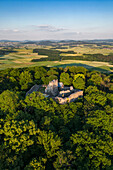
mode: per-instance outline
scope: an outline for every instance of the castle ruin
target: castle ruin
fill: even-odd
[[[65,87],[62,82],[58,82],[58,80],[54,80],[50,82],[49,83],[45,90],[45,93],[50,95],[52,97],[53,95],[53,99],[59,103],[60,104],[64,104],[68,102],[71,103],[69,102],[73,102],[78,98],[83,96],[83,91],[81,90],[74,89],[73,86]]]
[[[45,90],[45,93],[50,95],[54,96],[58,95],[58,91],[59,93],[58,88],[58,80],[54,80],[50,82],[49,83]]]
[[[65,104],[69,102],[69,103],[72,102],[73,102],[80,97],[84,96],[83,95],[83,91],[82,90],[74,89],[73,86],[64,86],[62,82],[58,82],[58,78],[57,80],[53,80],[50,82],[49,83],[47,86],[43,85],[34,85],[26,94],[26,96],[34,91],[37,92],[35,91],[40,91],[41,86],[42,87],[45,87],[45,91],[42,92],[45,97],[50,97],[54,99],[54,100],[60,104]]]

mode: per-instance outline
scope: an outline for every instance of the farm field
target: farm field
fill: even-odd
[[[60,49],[56,48],[56,50],[59,50],[65,52],[63,51],[68,51],[68,50],[72,51],[77,52],[77,54],[81,55],[85,53],[86,54],[95,54],[100,53],[106,55],[110,54],[108,53],[113,53],[113,46],[107,46],[109,47],[101,46],[101,48],[95,45],[89,46],[80,45],[80,46],[75,47],[71,47],[67,46],[67,49]]]
[[[108,55],[113,53],[113,46],[111,45],[106,45],[108,46],[102,45],[103,46],[98,46],[95,44],[91,44],[80,45],[72,47],[68,45],[66,46],[64,46],[60,44],[60,45],[62,48],[50,46],[39,46],[41,45],[33,46],[27,46],[27,48],[24,46],[20,48],[13,48],[14,52],[9,53],[4,55],[0,55],[0,70],[13,67],[14,68],[24,67],[41,66],[46,66],[50,67],[54,66],[61,67],[65,67],[69,65],[82,66],[89,69],[94,69],[102,71],[112,71],[113,65],[112,65],[107,62],[88,61],[78,60],[71,60],[53,61],[44,61],[34,62],[31,60],[36,59],[46,58],[49,56],[45,55],[38,55],[38,53],[34,53],[33,50],[34,49],[45,49],[50,50],[54,49],[60,51],[60,55],[64,57],[65,59],[65,56],[81,56],[84,54],[99,54]],[[70,53],[66,53],[64,52],[68,52],[71,51],[75,52],[75,54]],[[1,49],[3,49],[2,47]]]
[[[37,59],[38,58],[48,57],[44,55],[45,56],[41,55],[40,56],[36,53],[31,52],[33,51],[32,49],[28,49],[20,48],[22,49],[18,49],[14,50],[17,52],[6,54],[8,55],[0,55],[0,69],[3,69],[11,67],[15,68],[18,67],[24,67],[29,66],[35,64],[30,61],[35,58]]]

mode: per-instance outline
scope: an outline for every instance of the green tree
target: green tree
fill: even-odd
[[[73,84],[74,88],[83,90],[85,87],[85,78],[84,74],[78,74],[74,75],[74,77]]]
[[[106,93],[100,90],[98,90],[96,86],[90,86],[85,90],[86,94],[84,98],[85,98],[85,105],[84,106],[85,110],[88,110],[86,111],[94,109],[96,109],[94,108],[98,106],[99,107],[104,107],[107,101],[106,94]]]
[[[79,67],[71,66],[73,67],[69,67],[69,70],[72,76],[73,76],[78,73],[80,74],[84,74],[85,77],[87,70],[87,69],[83,67]]]
[[[112,107],[113,105],[113,94],[111,93],[107,93],[108,104],[109,103]]]
[[[92,74],[90,79],[88,81],[89,84],[92,85],[101,85],[102,83],[102,79],[101,75],[96,73],[97,74]]]
[[[7,90],[5,91],[0,94],[0,107],[1,111],[5,112],[9,113],[7,112],[14,113],[15,112],[18,106],[18,102],[19,98],[17,94],[16,93],[12,91]]]
[[[41,79],[41,78],[46,76],[47,74],[46,68],[45,70],[43,67],[36,67],[34,76],[36,80],[37,79]]]
[[[46,165],[47,159],[48,158],[39,157],[39,160],[37,160],[37,158],[32,159],[32,161],[28,164],[30,165],[28,165],[23,169],[26,170],[45,170],[46,166],[45,163]]]
[[[41,131],[39,128],[38,130],[38,135],[39,135],[38,137],[37,144],[43,146],[46,154],[48,159],[49,158],[50,158],[57,155],[57,152],[61,146],[61,141],[60,137],[57,136],[59,135],[54,135],[56,134],[50,131],[48,132],[44,131]]]
[[[61,72],[60,78],[60,82],[61,82],[65,85],[71,85],[72,84],[72,80],[69,75],[68,73],[63,72],[62,74]]]
[[[0,149],[1,153],[0,160],[0,164],[3,169],[10,169],[8,170],[15,169],[20,169],[23,167],[24,167],[25,162],[24,161],[28,159],[29,159],[29,153],[30,151],[31,155],[35,153],[37,150],[37,148],[33,149],[34,143],[36,138],[37,130],[36,126],[32,120],[30,121],[19,121],[15,120],[5,121],[2,119],[0,121],[0,133],[2,140],[0,143]],[[31,146],[32,150],[29,150]]]
[[[102,133],[97,134],[84,130],[86,131],[82,131],[76,132],[78,133],[71,136],[73,137],[71,137],[73,149],[75,150],[74,153],[75,158],[76,156],[75,163],[75,169],[84,169],[82,170],[90,169],[94,170],[105,169],[111,166],[110,154],[111,155],[113,155],[113,141],[112,137],[108,135],[101,132]]]
[[[29,71],[25,71],[21,73],[19,78],[19,82],[21,86],[21,89],[24,90],[28,89],[29,85],[29,84],[33,82],[32,80],[32,76],[30,72]]]
[[[48,85],[50,81],[55,80],[53,79],[57,79],[59,78],[55,75],[51,75],[48,77],[42,77],[41,79],[43,83],[43,84]]]
[[[51,68],[47,73],[48,76],[54,75],[58,75],[59,73],[55,70],[57,69],[53,69]]]
[[[57,156],[56,160],[53,164],[55,169],[58,169],[56,170],[61,169],[67,169],[68,170],[73,169],[73,166],[75,158],[73,154],[72,155],[72,151],[68,150],[66,152],[62,150],[61,150],[57,152]]]

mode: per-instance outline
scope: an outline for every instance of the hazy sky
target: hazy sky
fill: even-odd
[[[0,39],[21,40],[49,40],[56,39],[54,40],[69,39],[79,40],[86,39],[113,39],[113,0],[0,0]]]

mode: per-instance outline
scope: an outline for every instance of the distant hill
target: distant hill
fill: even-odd
[[[5,43],[12,42],[12,43],[27,44],[33,44],[40,45],[51,46],[62,45],[66,46],[64,45],[74,46],[72,45],[86,44],[90,44],[105,45],[113,45],[113,39],[97,39],[93,40],[58,40],[60,41],[56,40],[49,40],[33,41],[29,40],[21,41],[5,40],[0,40],[0,42]]]

